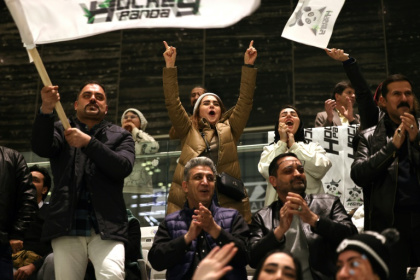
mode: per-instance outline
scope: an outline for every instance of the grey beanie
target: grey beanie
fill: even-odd
[[[198,108],[199,108],[201,101],[205,96],[212,95],[216,97],[220,100],[221,100],[219,96],[217,94],[208,92],[209,93],[205,93],[201,95],[200,96],[197,100],[194,106],[193,111],[193,116]]]
[[[146,128],[148,123],[146,119],[142,113],[138,110],[134,108],[130,108],[126,110],[125,110],[123,114],[122,113],[121,122],[121,126],[123,123],[124,117],[127,112],[131,111],[138,115],[139,119],[140,117],[141,125],[141,130],[145,131]]]

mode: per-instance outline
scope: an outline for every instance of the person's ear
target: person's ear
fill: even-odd
[[[183,181],[182,184],[182,188],[185,194],[189,193],[188,192],[188,183],[185,181]]]
[[[275,176],[269,176],[269,180],[270,184],[274,187],[276,187],[277,179]]]

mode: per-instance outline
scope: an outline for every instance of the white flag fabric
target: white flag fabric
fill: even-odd
[[[44,44],[81,38],[116,30],[134,28],[221,28],[232,25],[255,11],[260,6],[260,0],[106,0],[98,1],[76,0],[5,0],[8,7],[17,25],[23,41],[27,48],[31,48],[38,44]]]
[[[282,33],[282,37],[304,44],[321,48],[326,48],[331,37],[334,25],[341,9],[344,4],[345,0],[299,0],[296,8],[293,14],[288,21]]]

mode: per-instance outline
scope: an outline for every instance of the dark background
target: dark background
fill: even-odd
[[[135,107],[142,111],[149,122],[147,132],[155,136],[167,134],[171,125],[164,104],[162,88],[163,40],[176,47],[178,52],[177,61],[180,89],[184,104],[190,106],[187,97],[192,86],[196,84],[203,84],[211,91],[220,95],[227,107],[233,106],[237,100],[240,78],[240,67],[243,63],[243,54],[252,39],[258,51],[257,61],[258,73],[253,109],[247,127],[273,126],[280,107],[286,104],[295,104],[300,110],[306,127],[313,126],[316,113],[323,110],[324,101],[328,98],[335,83],[346,78],[340,63],[332,60],[320,49],[292,42],[281,37],[282,31],[298,1],[274,0],[262,0],[259,9],[252,15],[228,28],[203,30],[189,29],[141,29],[117,31],[83,39],[37,46],[52,82],[60,86],[61,102],[68,116],[73,114],[73,103],[81,82],[91,79],[101,80],[108,88],[109,111],[107,119],[120,125],[120,116],[126,108]],[[373,89],[390,73],[403,73],[417,84],[419,79],[420,50],[420,2],[403,0],[347,0],[337,20],[329,46],[343,49],[359,60],[368,81]],[[28,63],[28,56],[22,45],[18,31],[3,1],[0,6],[0,144],[22,151],[30,151],[31,125],[40,106],[40,91],[42,84],[34,65]],[[418,94],[420,89],[415,85],[414,91]]]

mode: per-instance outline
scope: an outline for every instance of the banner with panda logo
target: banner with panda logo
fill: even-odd
[[[356,134],[357,126],[354,125],[350,126],[339,126],[331,127],[309,128],[305,128],[305,138],[307,141],[318,142],[325,150],[329,159],[331,160],[332,166],[325,176],[322,179],[325,192],[340,197],[342,203],[348,212],[349,211],[362,205],[363,205],[363,196],[362,189],[356,185],[350,177],[351,166],[354,160],[354,154],[352,146],[353,139]]]
[[[298,4],[294,12],[288,21],[282,33],[282,37],[294,41],[304,44],[321,48],[326,48],[331,37],[334,25],[341,9],[344,4],[345,0],[299,0]]]
[[[36,45],[82,38],[116,30],[135,28],[196,28],[200,29],[213,28],[223,28],[234,24],[243,18],[253,13],[260,6],[260,0],[132,0],[45,0],[39,1],[31,0],[4,0],[16,23],[24,43],[29,50]]]

